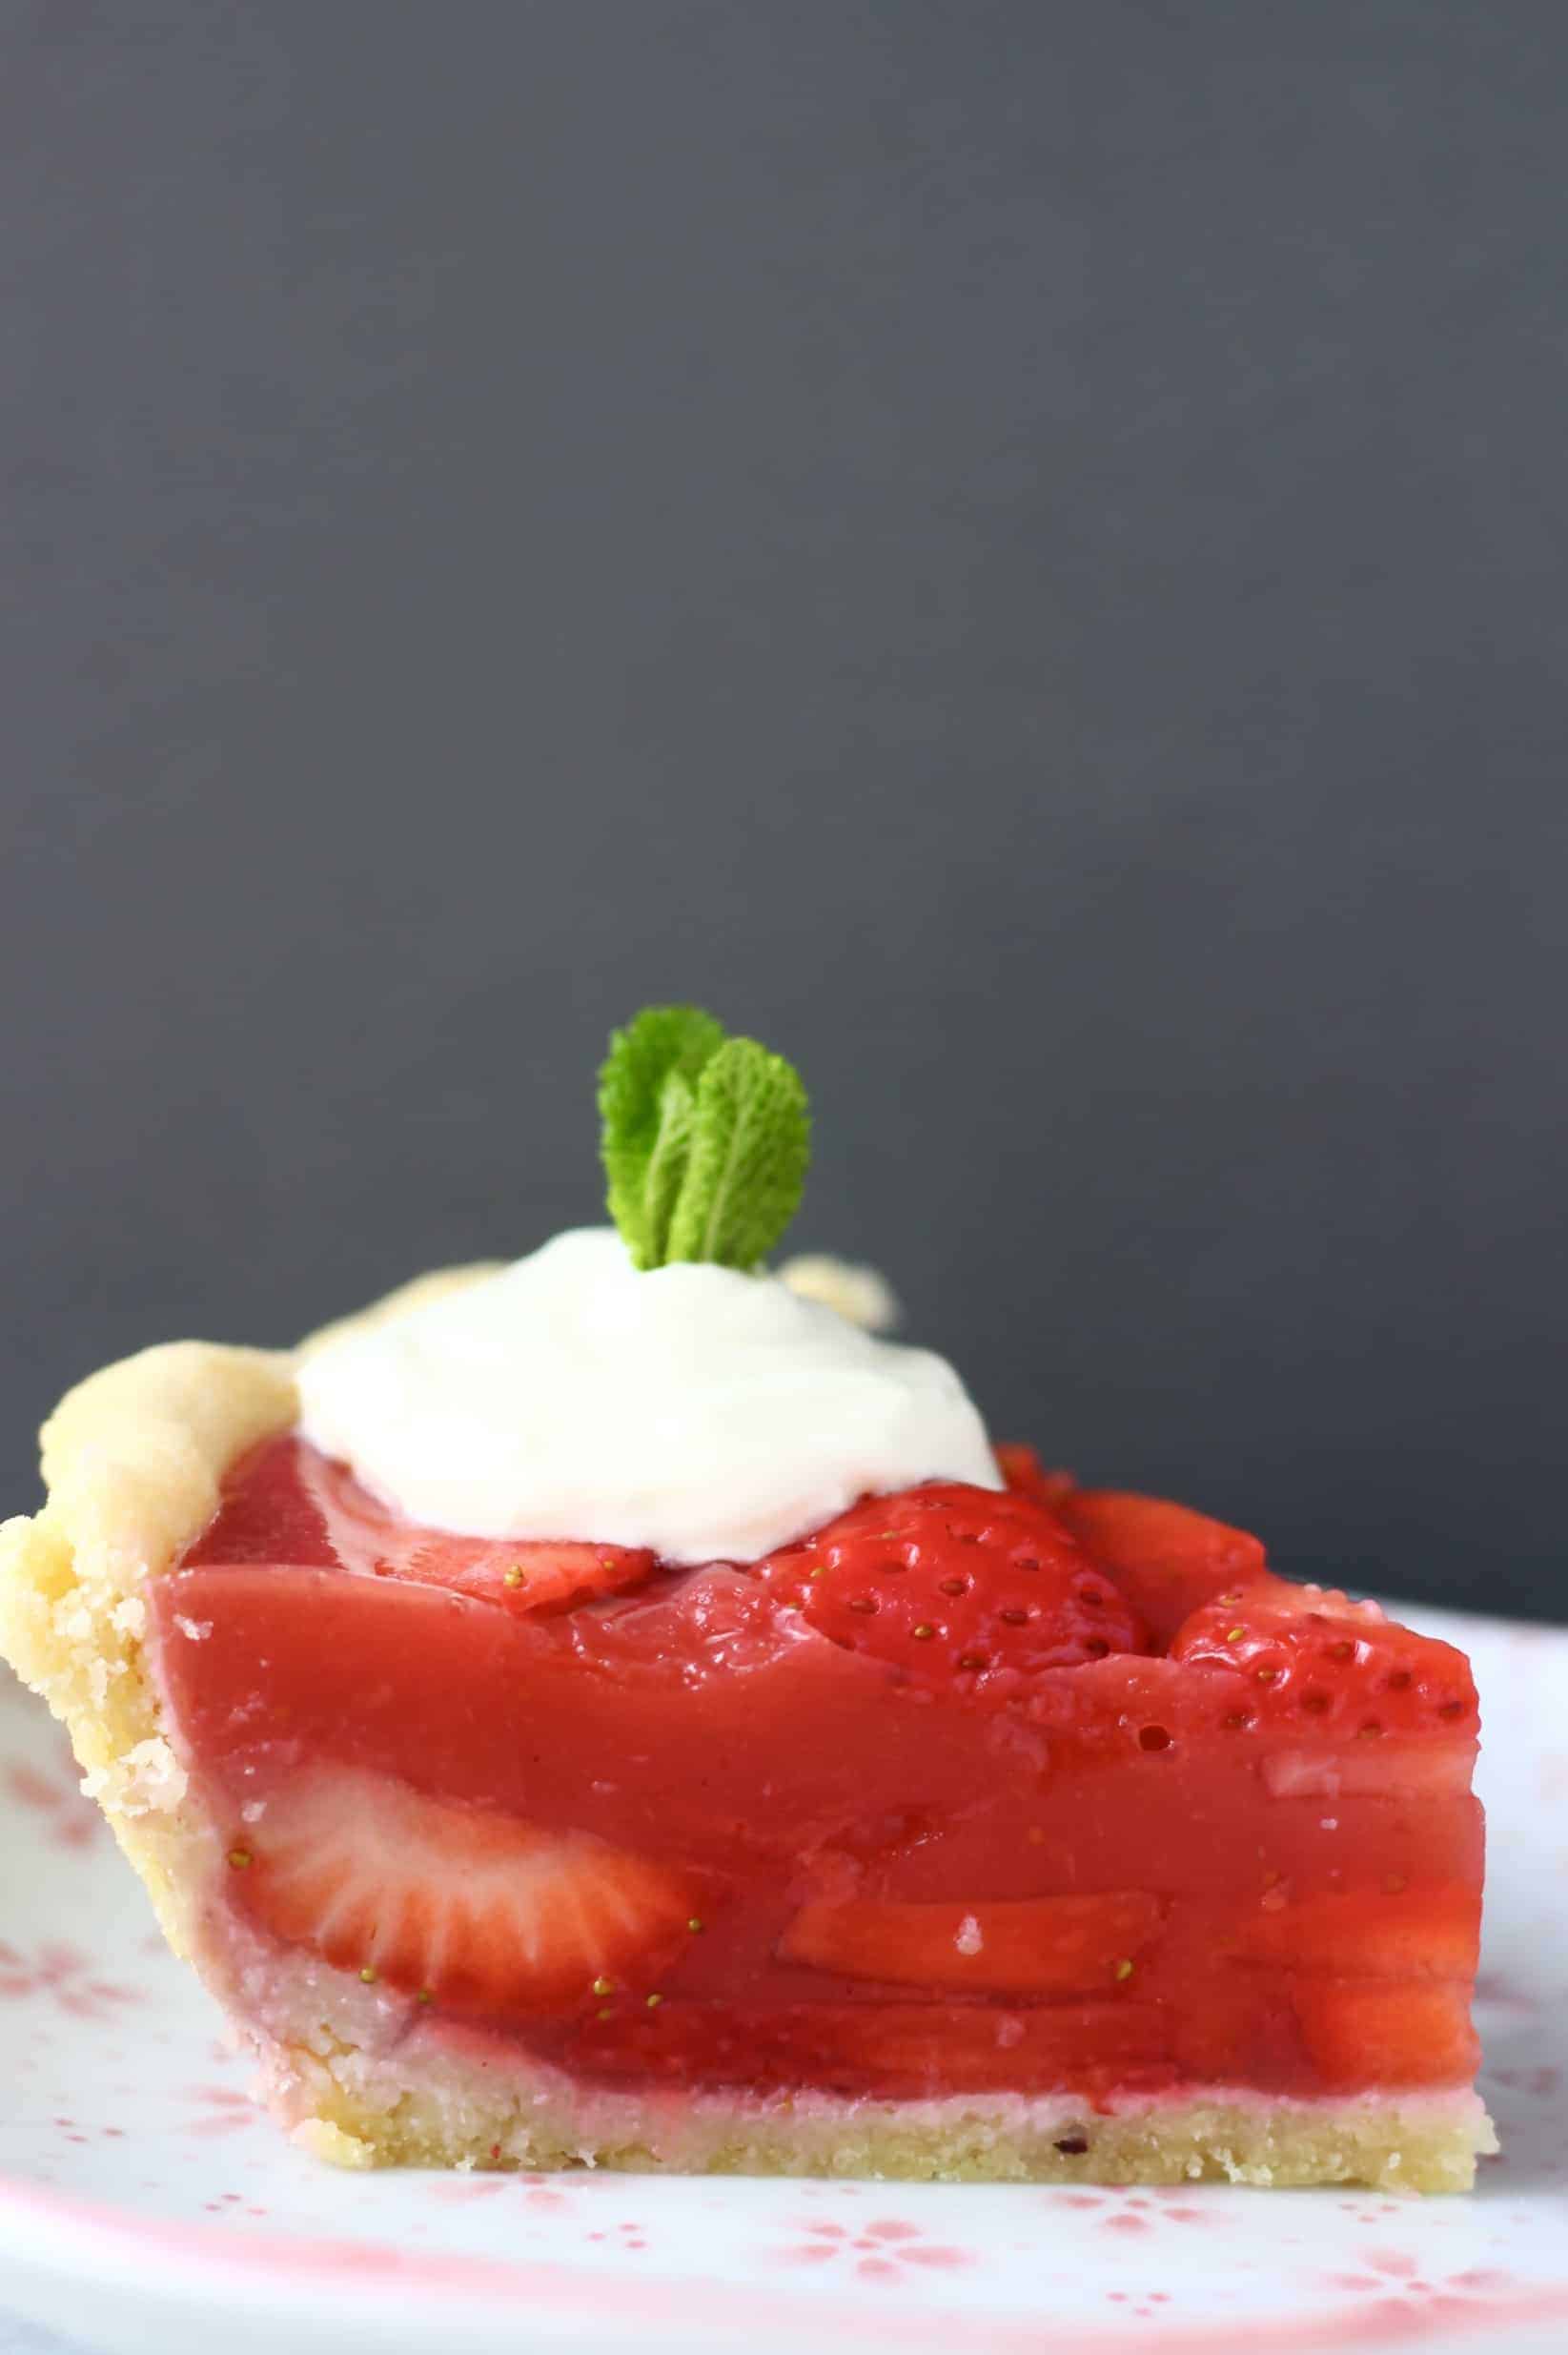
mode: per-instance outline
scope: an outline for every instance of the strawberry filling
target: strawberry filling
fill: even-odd
[[[871,1500],[760,1564],[676,1569],[630,1548],[461,1538],[403,1524],[303,1442],[281,1439],[236,1466],[215,1520],[152,1592],[160,1674],[178,1742],[223,1844],[221,1901],[264,1938],[405,1996],[431,2027],[499,2040],[592,2080],[888,2095],[1057,2090],[1086,2100],[1213,2084],[1301,2098],[1468,2083],[1483,1834],[1469,1783],[1477,1730],[1474,1689],[1462,1656],[1339,1597],[1275,1579],[1253,1539],[1176,1505],[1077,1488],[1022,1449],[1005,1450],[1006,1492],[938,1484]]]

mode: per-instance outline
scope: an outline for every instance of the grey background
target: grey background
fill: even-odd
[[[598,1211],[591,1075],[606,1029],[644,999],[692,994],[796,1056],[814,1089],[821,1150],[797,1240],[879,1259],[994,1420],[1089,1477],[1178,1491],[1266,1532],[1286,1567],[1549,1615],[1567,1611],[1561,1487],[1563,773],[1567,46],[1561,8],[1431,0],[57,0],[0,8],[4,586],[3,1503],[31,1504],[31,1425],[63,1384],[104,1357],[183,1331],[277,1341],[431,1261],[521,1248]]]

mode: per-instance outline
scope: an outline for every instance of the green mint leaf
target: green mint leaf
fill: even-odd
[[[730,1038],[705,1064],[697,1084],[693,1123],[685,1172],[669,1223],[665,1256],[668,1260],[702,1260],[745,1270],[753,1269],[776,1244],[799,1206],[809,1155],[809,1116],[804,1086],[790,1063],[748,1038]]]
[[[744,1270],[755,1268],[782,1236],[800,1200],[809,1150],[809,1118],[804,1088],[792,1066],[749,1038],[728,1038],[715,1018],[691,1006],[647,1009],[613,1036],[598,1085],[609,1208],[635,1266],[644,1271],[674,1261],[708,1261]]]
[[[662,1090],[660,1127],[643,1180],[642,1216],[647,1266],[662,1265],[668,1258],[668,1236],[675,1206],[687,1170],[695,1125],[697,1092],[683,1071],[677,1069],[668,1074]]]
[[[650,1007],[614,1034],[598,1080],[602,1158],[607,1181],[609,1209],[636,1266],[645,1270],[662,1262],[670,1211],[684,1170],[696,1083],[702,1071],[724,1041],[723,1026],[695,1007]],[[648,1186],[658,1163],[653,1200]]]

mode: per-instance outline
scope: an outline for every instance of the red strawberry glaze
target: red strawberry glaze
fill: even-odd
[[[353,1897],[388,1985],[584,2078],[920,2095],[969,2089],[1066,2090],[1084,2098],[1215,2084],[1300,2097],[1467,2082],[1476,2056],[1468,2017],[1482,1863],[1481,1814],[1467,1787],[1476,1736],[1473,1688],[1459,1654],[1259,1567],[1216,1601],[1204,1563],[1237,1559],[1240,1532],[1090,1504],[1076,1520],[1062,1476],[1039,1476],[1008,1494],[931,1488],[865,1505],[764,1565],[674,1569],[623,1550],[458,1539],[402,1525],[302,1442],[272,1442],[234,1469],[218,1517],[153,1591],[158,1662],[178,1741],[231,1857],[221,1894],[269,1935],[347,1965],[355,1936],[336,1896],[329,1936],[311,1909],[350,1869],[310,1789],[420,1793],[420,1878],[397,1846],[397,1902],[417,1928],[392,1935],[356,1863]],[[455,1946],[440,1809],[513,1823],[539,1904],[506,1936],[532,1939],[528,1970],[466,1969]],[[1147,1527],[1207,1598],[1156,1654],[1137,1612],[1158,1568],[1135,1558]],[[958,1564],[969,1579],[950,1629],[907,1601],[912,1582],[940,1599]],[[606,1923],[615,1967],[590,1976],[580,1886]],[[316,1843],[308,1854],[269,1848],[269,1813]],[[994,1674],[973,1665],[991,1645],[1016,1645]]]

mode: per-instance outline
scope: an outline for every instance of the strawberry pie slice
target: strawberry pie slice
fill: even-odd
[[[843,1314],[881,1299],[865,1275],[757,1273],[793,1207],[804,1163],[804,1103],[790,1067],[688,1009],[655,1009],[616,1038],[601,1091],[614,1229],[568,1233],[516,1265],[432,1277],[288,1356],[183,1342],[148,1351],[81,1384],[45,1430],[46,1509],[0,1540],[0,1646],[55,1710],[162,1922],[258,2056],[273,2106],[304,2143],[341,2163],[568,2164],[1084,2181],[1366,2182],[1399,2189],[1461,2190],[1495,2140],[1476,2096],[1471,2010],[1483,1874],[1476,1692],[1463,1656],[1340,1594],[1274,1576],[1256,1540],[1180,1505],[1076,1485],[1019,1446],[993,1447],[952,1369]]]

